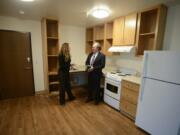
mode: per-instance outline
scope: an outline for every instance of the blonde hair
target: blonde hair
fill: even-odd
[[[60,50],[60,55],[64,55],[66,63],[70,58],[72,56],[70,56],[69,43],[63,43]]]

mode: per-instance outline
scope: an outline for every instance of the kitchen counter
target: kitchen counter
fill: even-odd
[[[141,83],[141,78],[136,76],[124,76],[123,79],[124,80],[132,82],[140,85]]]
[[[86,66],[84,65],[76,65],[75,68],[76,69],[70,70],[70,73],[76,73],[81,72],[85,72]]]
[[[107,73],[108,72],[116,72],[116,68],[112,67],[107,67],[102,70],[102,71],[104,75],[105,77]]]
[[[75,68],[75,70],[70,70],[70,73],[83,72],[85,72],[86,68],[86,66],[84,65],[76,65]],[[109,72],[113,72],[117,71],[113,68],[107,67],[109,68],[104,68],[102,71],[104,75],[106,75],[108,71]]]

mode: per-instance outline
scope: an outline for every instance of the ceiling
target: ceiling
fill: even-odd
[[[152,6],[162,3],[165,3],[169,5],[176,3],[180,0],[36,0],[33,2],[23,2],[19,0],[0,0],[0,15],[3,16],[11,16],[20,18],[24,19],[39,20],[43,17],[45,17],[58,18],[62,24],[72,25],[85,26],[89,26],[111,20],[119,16],[128,14],[128,13],[136,11]],[[90,16],[87,16],[87,11],[88,11],[95,6],[99,6],[100,5],[104,5],[108,7],[111,11],[111,15],[108,18],[104,19],[96,19]],[[20,9],[26,13],[22,15],[20,14],[19,13]]]

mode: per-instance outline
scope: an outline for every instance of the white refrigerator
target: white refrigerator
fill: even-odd
[[[180,52],[164,51],[146,51],[144,55],[143,71],[142,76],[142,80],[138,102],[135,124],[147,132],[153,135],[180,135]]]

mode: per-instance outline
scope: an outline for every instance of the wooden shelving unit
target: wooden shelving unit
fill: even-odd
[[[143,55],[145,50],[160,50],[162,47],[162,43],[164,34],[165,24],[166,20],[165,22],[166,17],[167,9],[165,6],[161,5],[156,7],[155,7],[151,9],[146,10],[139,13],[139,26],[138,33],[137,52],[138,55]]]
[[[43,18],[42,21],[42,29],[43,41],[44,65],[44,69],[45,81],[46,88],[49,92],[58,90],[59,86],[58,73],[58,62],[59,44],[59,34],[58,30],[59,24],[58,20],[51,19],[45,18]]]

